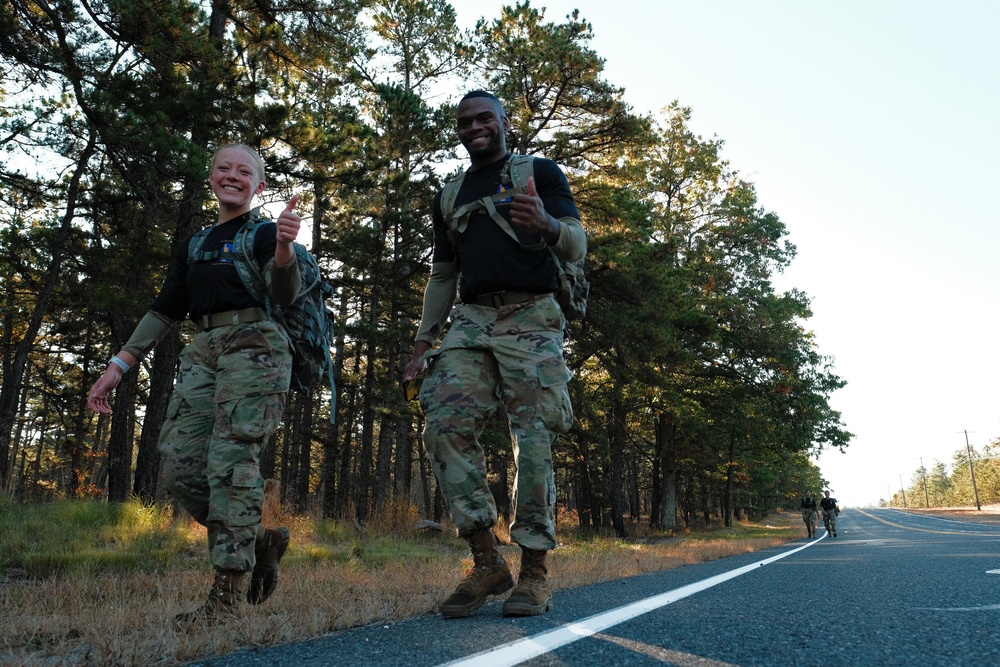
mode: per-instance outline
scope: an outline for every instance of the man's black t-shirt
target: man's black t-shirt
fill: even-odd
[[[558,274],[554,259],[548,250],[529,251],[522,248],[483,210],[471,214],[466,230],[458,236],[454,247],[451,242],[447,226],[442,218],[439,192],[434,200],[433,217],[435,235],[434,262],[453,262],[458,251],[459,289],[461,300],[467,303],[479,295],[508,290],[532,293],[554,292],[558,287]],[[535,186],[547,213],[556,218],[569,217],[580,218],[564,174],[554,161],[535,157],[533,163]],[[503,191],[500,180],[506,158],[474,171],[467,171],[455,202],[456,209],[468,202]],[[523,245],[539,244],[542,240],[540,235],[526,233],[511,225]],[[497,212],[510,221],[510,199],[496,204]]]
[[[232,259],[228,258],[236,234],[249,218],[249,213],[214,226],[205,240],[203,251],[218,249],[221,255],[214,261],[198,262],[192,265],[188,264],[188,249],[190,237],[178,246],[164,285],[151,306],[152,309],[175,320],[182,320],[189,314],[193,320],[203,315],[258,306],[262,305],[252,297],[239,276]],[[255,231],[253,252],[260,268],[273,256],[276,246],[276,224],[263,224]]]
[[[825,497],[819,502],[823,510],[828,512],[832,511],[836,508],[837,504],[836,499],[831,497]]]

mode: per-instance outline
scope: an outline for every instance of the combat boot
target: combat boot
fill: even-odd
[[[209,626],[232,619],[236,616],[242,597],[243,581],[246,573],[237,571],[216,570],[214,581],[204,605],[195,611],[177,614],[174,619],[174,627],[179,631],[190,630],[198,626]]]
[[[446,618],[456,618],[470,615],[484,604],[488,596],[501,594],[514,586],[513,575],[498,549],[495,535],[491,529],[481,529],[472,535],[469,540],[474,562],[473,568],[469,571],[453,593],[443,602],[440,608],[441,614]]]
[[[545,563],[547,552],[543,550],[534,550],[522,547],[522,558],[520,571],[516,588],[503,605],[503,616],[532,616],[544,613],[552,609],[552,588],[547,579],[547,568]]]
[[[276,588],[280,571],[279,563],[289,544],[290,534],[287,528],[266,529],[261,524],[257,529],[257,536],[255,544],[255,565],[252,572],[250,584],[247,594],[247,601],[254,605],[260,604],[269,598]]]

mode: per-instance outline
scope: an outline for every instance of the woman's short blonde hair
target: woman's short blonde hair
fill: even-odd
[[[266,181],[265,172],[265,167],[262,159],[257,151],[245,144],[239,143],[231,143],[220,146],[213,155],[210,165],[213,169],[218,155],[224,150],[232,148],[236,148],[241,149],[251,157],[255,166],[258,176],[261,181]]]

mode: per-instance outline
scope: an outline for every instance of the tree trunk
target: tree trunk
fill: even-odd
[[[161,457],[158,449],[159,435],[166,417],[166,413],[177,367],[177,362],[181,347],[178,329],[176,325],[171,332],[161,340],[154,351],[150,379],[149,399],[147,403],[139,443],[135,471],[134,494],[145,503],[153,502],[160,494],[159,490]]]
[[[619,394],[615,391],[611,400],[611,404],[607,418],[608,441],[610,452],[611,468],[608,481],[608,490],[611,500],[611,521],[616,536],[620,539],[626,538],[623,515],[624,509],[624,467],[626,434],[624,430],[625,418],[625,407]]]
[[[386,410],[382,416],[375,455],[375,476],[373,492],[373,506],[376,511],[383,509],[391,499],[392,477],[392,454],[394,441],[397,431],[397,419],[392,415],[390,410]]]
[[[357,404],[357,387],[352,385],[346,395],[345,420],[340,451],[340,468],[339,483],[337,491],[337,516],[346,517],[348,512],[348,505],[352,491],[351,464],[352,460],[351,453],[353,446],[353,435],[355,427],[355,417],[358,413]]]
[[[325,441],[321,474],[323,490],[323,516],[327,518],[344,517],[346,510],[348,480],[347,469],[342,467],[338,483],[337,469],[341,454],[348,458],[350,453],[340,450],[349,448],[349,436],[354,410],[342,411],[349,423],[343,429],[343,441],[341,445],[341,419],[335,419]],[[334,345],[334,377],[338,379],[335,387],[342,388],[343,367],[345,338],[343,331],[337,330]],[[346,321],[348,312],[348,298],[342,294],[338,308],[340,321]],[[314,247],[318,247],[318,230],[314,230]],[[335,400],[336,405],[341,405],[343,400]]]
[[[733,521],[734,505],[734,479],[736,471],[735,457],[736,451],[736,434],[731,432],[729,439],[728,456],[723,504],[724,514],[724,525],[731,528]]]
[[[593,481],[591,477],[591,459],[589,443],[585,440],[581,440],[578,444],[579,450],[578,454],[579,463],[576,467],[577,505],[580,525],[581,529],[593,529],[597,527],[597,505],[595,497]]]
[[[135,403],[137,384],[137,373],[125,373],[115,391],[111,431],[108,443],[108,502],[124,502],[128,497],[132,484],[132,459],[135,424]]]
[[[295,450],[297,454],[292,471],[291,480],[293,485],[292,494],[292,502],[297,511],[304,512],[308,506],[309,482],[311,475],[311,451],[313,424],[313,412],[314,406],[311,392],[294,391],[294,412],[292,437],[295,442]]]
[[[323,453],[320,474],[320,485],[322,489],[322,517],[327,518],[338,516],[337,505],[336,466],[338,458],[339,421],[332,426],[323,441]]]
[[[96,150],[96,131],[92,126],[88,142],[79,156],[67,193],[65,210],[59,230],[51,246],[50,260],[43,285],[34,304],[33,310],[22,337],[15,348],[12,363],[4,371],[4,380],[0,389],[0,486],[6,485],[10,474],[10,454],[12,433],[18,408],[18,399],[23,385],[29,352],[33,347],[56,286],[60,279],[63,259],[74,220],[81,179],[90,159]]]
[[[396,433],[393,439],[396,445],[396,450],[394,458],[393,493],[397,500],[403,500],[410,502],[412,489],[414,439],[410,419],[397,418],[394,422]]]
[[[655,426],[654,465],[656,471],[653,490],[658,502],[654,504],[652,515],[655,519],[654,526],[661,530],[668,530],[677,528],[677,485],[676,454],[674,438],[676,428],[673,421],[673,415],[669,412],[659,412]]]
[[[363,524],[369,517],[372,507],[372,477],[371,473],[374,455],[374,410],[369,409],[362,411],[359,455],[357,461],[358,485],[356,491],[355,502],[358,521]],[[374,406],[376,379],[375,375],[376,361],[376,348],[374,340],[369,340],[366,350],[367,362],[362,365],[366,367],[362,399],[365,406]]]
[[[642,513],[642,500],[640,496],[639,485],[639,467],[634,457],[628,457],[627,461],[629,476],[628,488],[629,506],[629,512],[630,516],[634,521],[639,519]]]

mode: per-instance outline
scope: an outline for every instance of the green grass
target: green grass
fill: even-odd
[[[20,568],[36,578],[61,573],[94,573],[116,571],[150,571],[166,567],[197,541],[182,522],[173,522],[168,506],[145,506],[136,500],[121,504],[110,504],[91,501],[61,501],[37,504],[20,504],[6,497],[0,497],[0,569]]]
[[[146,505],[136,500],[118,504],[90,501],[60,501],[36,504],[20,504],[6,496],[0,496],[0,571],[19,568],[32,577],[45,577],[57,574],[94,574],[112,572],[147,572],[191,565],[192,561],[207,566],[203,529],[186,520],[174,519],[169,505]],[[391,563],[424,563],[461,557],[468,548],[458,539],[427,540],[403,530],[361,531],[347,522],[301,518],[309,526],[312,539],[296,540],[286,557],[289,564],[298,562],[313,564],[346,564],[372,571]],[[694,541],[788,538],[789,527],[737,523],[727,529],[708,529],[673,538],[665,534],[648,534],[631,541],[601,535],[576,536],[563,546],[565,552],[590,557],[641,550],[640,544],[675,539]]]
[[[796,529],[788,526],[776,526],[749,524],[734,523],[731,527],[704,532],[694,532],[686,536],[687,539],[698,540],[730,540],[751,539],[784,538],[788,537],[789,531]]]
[[[145,505],[135,500],[118,505],[95,501],[60,501],[37,504],[20,504],[7,497],[0,497],[0,572],[14,568],[24,570],[30,577],[44,577],[60,574],[94,574],[112,572],[146,572],[187,565],[193,560],[208,562],[203,531],[186,520],[175,520],[168,505]],[[442,558],[442,545],[405,535],[363,534],[346,522],[318,519],[312,522],[312,541],[297,541],[287,555],[287,563],[349,563],[367,569],[379,568],[390,562],[427,562]]]

